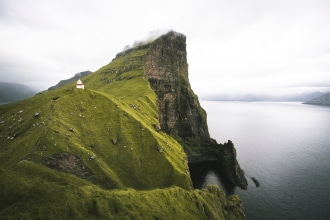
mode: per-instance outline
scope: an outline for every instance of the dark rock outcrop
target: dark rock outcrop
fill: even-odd
[[[226,172],[228,176],[232,183],[239,186],[243,189],[247,189],[247,181],[244,175],[244,172],[240,167],[236,158],[236,150],[233,143],[229,140],[228,141],[228,142],[223,144],[220,148],[216,148],[220,150],[215,151],[217,155],[222,163],[223,168]]]
[[[186,50],[186,38],[184,35],[173,32],[170,33],[157,39],[156,41],[151,44],[149,52],[145,58],[145,69],[146,75],[153,89],[156,93],[158,98],[159,116],[160,124],[163,131],[172,135],[184,138],[197,136],[202,137],[209,137],[209,135],[206,120],[204,120],[206,116],[205,112],[200,105],[197,96],[193,94],[188,79],[188,68]]]
[[[161,130],[177,139],[183,146],[188,156],[190,163],[217,158],[222,162],[223,168],[232,182],[245,190],[247,187],[247,182],[243,172],[236,159],[236,151],[231,141],[223,145],[218,143],[210,137],[207,124],[207,118],[206,113],[200,104],[198,98],[191,89],[188,77],[188,68],[186,48],[186,37],[182,34],[171,31],[167,34],[162,36],[151,43],[149,51],[145,57],[144,64],[146,76],[157,96],[159,112],[159,122]]]
[[[252,181],[255,183],[256,187],[259,187],[260,185],[259,181],[254,177],[251,177]]]

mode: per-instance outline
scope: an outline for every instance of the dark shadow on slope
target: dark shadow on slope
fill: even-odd
[[[50,157],[43,157],[43,159],[44,165],[52,169],[62,172],[75,175],[76,176],[82,179],[84,179],[105,189],[112,189],[119,188],[116,182],[112,180],[105,176],[101,177],[96,176],[84,163],[79,156],[76,155],[68,152],[60,152],[54,154]],[[89,160],[94,160],[94,158],[90,156]]]

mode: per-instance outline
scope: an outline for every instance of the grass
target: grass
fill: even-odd
[[[32,162],[26,161],[19,164],[16,172],[2,172],[0,176],[4,177],[0,180],[1,192],[0,215],[9,219],[237,219],[242,218],[242,213],[240,213],[240,201],[235,196],[225,200],[225,193],[216,186],[210,186],[203,190],[188,191],[176,186],[171,187],[164,189],[158,189],[143,191],[130,188],[118,190],[104,190],[94,185],[90,185],[82,180],[72,175],[61,173],[52,174],[46,168],[38,166]],[[16,188],[8,187],[14,182],[18,184]]]
[[[82,79],[85,84],[85,90],[75,89],[73,83],[55,90],[43,92],[31,98],[6,105],[0,106],[0,216],[10,219],[150,219],[233,219],[240,215],[239,200],[233,202],[227,199],[224,193],[217,187],[211,187],[205,190],[193,190],[187,162],[187,157],[181,145],[172,137],[154,128],[158,123],[158,114],[156,95],[145,78],[142,64],[143,56],[149,51],[145,45],[139,49],[134,50],[119,57],[109,64]],[[63,157],[64,153],[71,155],[71,159]]]
[[[5,137],[15,136],[15,132],[21,134],[13,139],[3,139],[7,150],[0,153],[4,158],[8,151],[13,155],[4,160],[4,166],[17,163],[22,160],[30,160],[41,165],[44,157],[49,157],[58,152],[70,152],[80,157],[85,165],[92,170],[96,177],[109,176],[112,181],[123,187],[132,187],[138,189],[149,189],[157,187],[168,187],[176,184],[188,189],[191,185],[187,171],[187,165],[184,161],[185,155],[180,146],[176,141],[165,134],[157,132],[154,128],[157,119],[150,117],[151,114],[135,113],[143,110],[134,110],[128,103],[102,93],[88,90],[78,90],[74,89],[65,93],[56,100],[49,98],[48,103],[42,102],[45,106],[36,106],[35,111],[24,108],[18,110],[21,105],[16,106],[14,112],[22,112],[13,116],[5,115],[6,123],[2,124],[2,129],[8,126],[12,129],[2,132]],[[39,112],[41,116],[34,118],[34,112]],[[162,167],[161,172],[158,166],[152,166],[157,163]],[[154,177],[146,180],[145,175]],[[22,117],[23,123],[16,122]],[[101,186],[105,185],[100,178]],[[103,180],[108,183],[108,178]],[[150,120],[144,120],[147,116]],[[88,160],[92,157],[96,158],[92,160]],[[68,130],[72,128],[73,132]]]

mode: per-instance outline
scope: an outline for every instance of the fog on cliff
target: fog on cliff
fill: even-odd
[[[144,0],[138,1],[74,0],[70,1],[14,0],[1,0],[0,5],[0,74],[2,82],[22,83],[42,90],[54,85],[60,80],[70,78],[76,73],[87,70],[95,71],[112,60],[124,48],[128,49],[135,43],[151,39],[168,30],[174,30],[187,36],[187,45],[190,80],[193,89],[198,95],[219,94],[238,94],[245,93],[272,94],[330,90],[330,2],[326,0],[289,1],[285,0],[249,0],[245,1],[235,0],[230,1],[220,0],[190,1],[150,1]],[[150,31],[155,31],[149,36]]]

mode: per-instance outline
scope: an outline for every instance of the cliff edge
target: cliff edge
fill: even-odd
[[[144,64],[145,75],[151,85],[157,96],[157,104],[159,111],[159,124],[161,130],[177,139],[184,148],[190,163],[217,158],[222,163],[222,167],[226,172],[232,183],[244,189],[247,189],[247,181],[236,159],[236,151],[231,140],[224,144],[219,144],[210,137],[207,124],[207,117],[206,113],[200,104],[198,98],[194,93],[190,85],[188,75],[188,68],[186,46],[186,37],[182,34],[172,31],[160,37],[150,44],[148,53],[145,55]]]

